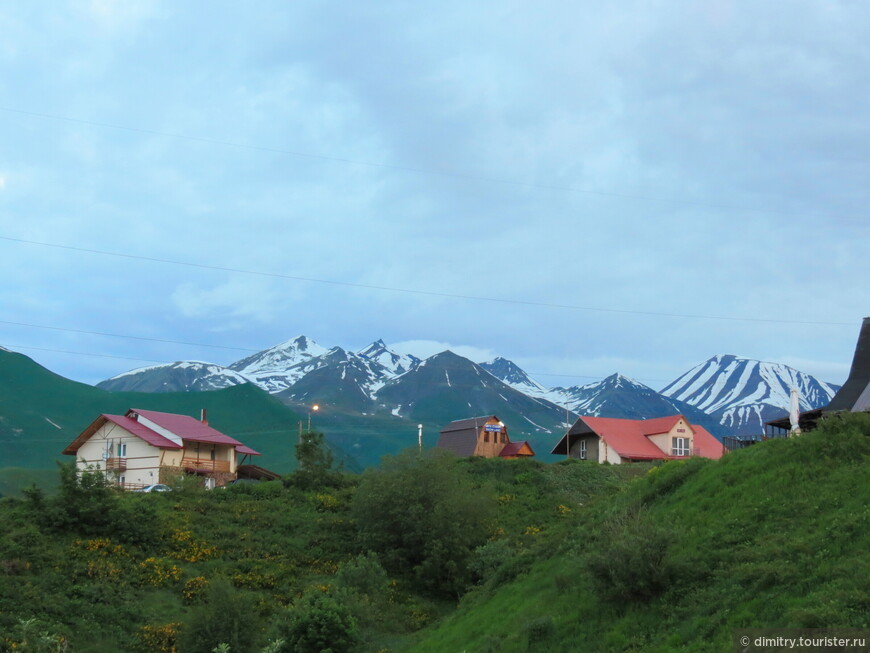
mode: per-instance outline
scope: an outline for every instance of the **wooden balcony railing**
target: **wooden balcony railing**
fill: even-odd
[[[125,471],[127,468],[127,459],[124,457],[111,457],[106,460],[106,469],[112,471]]]
[[[217,460],[204,459],[200,459],[185,457],[182,461],[182,468],[192,470],[206,472],[230,472],[230,462]]]

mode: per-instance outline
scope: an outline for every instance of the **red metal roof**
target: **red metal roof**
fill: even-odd
[[[499,454],[499,457],[504,457],[519,456],[523,447],[526,446],[533,456],[535,454],[527,441],[519,441],[517,442],[508,442],[504,447]]]
[[[69,445],[64,449],[63,454],[75,454],[82,445],[107,421],[117,425],[155,447],[166,449],[183,449],[182,445],[171,440],[133,418],[132,414],[137,413],[155,424],[185,440],[193,442],[232,445],[239,454],[260,455],[260,453],[229,436],[192,417],[181,415],[148,410],[130,409],[125,416],[118,415],[102,414]]]
[[[650,440],[648,436],[667,433],[681,418],[694,433],[694,449],[703,457],[717,459],[723,455],[724,447],[718,440],[702,427],[691,424],[681,414],[666,417],[643,420],[591,417],[579,418],[623,458],[652,460],[673,458]]]
[[[197,442],[232,445],[237,446],[245,446],[240,441],[220,432],[197,419],[189,416],[148,410],[132,409],[127,413],[135,412],[183,439]]]
[[[182,446],[172,441],[133,419],[127,416],[109,415],[102,415],[105,419],[114,423],[150,444],[156,447],[167,449],[182,449]]]

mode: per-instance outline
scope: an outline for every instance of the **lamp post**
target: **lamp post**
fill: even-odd
[[[312,414],[313,412],[317,412],[320,408],[318,404],[315,404],[310,407],[308,414],[308,431],[310,434],[311,430],[311,426]]]

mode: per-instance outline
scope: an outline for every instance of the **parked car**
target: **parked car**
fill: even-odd
[[[146,493],[151,492],[169,492],[173,489],[167,485],[163,484],[153,484],[144,487],[140,489],[134,490],[134,492],[142,492]]]

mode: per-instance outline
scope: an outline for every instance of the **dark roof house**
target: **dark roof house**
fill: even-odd
[[[812,430],[825,415],[836,412],[861,412],[870,411],[870,317],[864,317],[859,334],[849,375],[845,383],[834,396],[826,407],[801,412],[799,418],[800,429],[804,432]],[[767,437],[781,437],[790,431],[790,418],[786,416],[765,423]]]
[[[506,427],[496,415],[488,415],[453,421],[441,430],[437,447],[448,450],[461,457],[478,456],[511,458],[533,456],[534,454],[529,444],[525,441],[512,443],[509,438]]]

